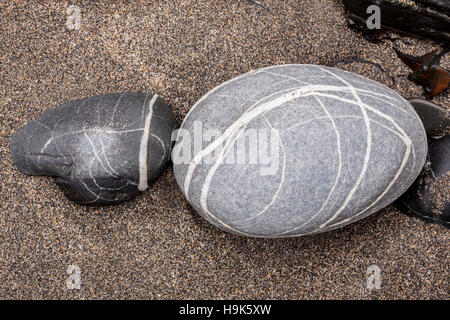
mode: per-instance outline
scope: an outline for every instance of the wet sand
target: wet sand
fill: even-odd
[[[292,239],[251,239],[224,233],[204,221],[189,205],[178,188],[170,166],[151,188],[134,200],[114,207],[93,208],[78,206],[67,200],[49,178],[21,175],[12,164],[9,149],[9,136],[41,113],[64,102],[93,95],[125,91],[157,92],[170,104],[180,124],[185,114],[200,97],[221,82],[253,69],[275,64],[298,63],[326,64],[349,59],[366,59],[380,64],[386,73],[369,64],[353,63],[336,65],[385,84],[406,98],[422,96],[422,89],[407,80],[408,69],[394,54],[392,41],[373,45],[347,27],[343,6],[338,0],[260,1],[268,10],[247,1],[228,0],[206,1],[76,1],[82,15],[80,30],[69,30],[66,26],[68,1],[0,1],[0,278],[0,299],[37,299],[182,299],[438,299],[449,299],[449,268],[450,247],[448,229],[406,216],[392,206],[346,228],[324,234]],[[435,46],[425,41],[406,39],[411,44],[395,43],[401,51],[418,55],[429,51]],[[366,286],[366,269],[373,264],[380,266],[382,283],[380,290],[368,290]],[[81,269],[81,289],[69,290],[66,284],[70,264]],[[449,95],[442,95],[433,101],[449,108]],[[450,69],[450,55],[442,63]]]

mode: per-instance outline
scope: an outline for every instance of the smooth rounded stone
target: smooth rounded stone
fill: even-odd
[[[427,139],[423,126],[417,114],[408,102],[387,87],[358,75],[333,68],[311,65],[280,65],[256,70],[237,77],[215,88],[200,99],[187,115],[177,135],[177,141],[172,152],[176,180],[187,199],[202,216],[219,228],[239,235],[261,237],[285,237],[319,233],[342,227],[374,213],[397,199],[412,183],[421,171],[426,159]]]
[[[112,205],[131,199],[148,187],[148,183],[152,182],[161,174],[169,159],[171,147],[171,135],[177,124],[167,104],[157,95],[136,93],[115,93],[91,97],[69,102],[48,111],[19,130],[11,139],[11,150],[13,162],[22,173],[32,175],[45,175],[55,177],[55,181],[69,199],[79,204],[94,205]]]
[[[441,224],[450,228],[450,188],[450,134],[444,137],[434,141],[430,144],[428,160],[422,172],[410,188],[397,200],[396,204],[406,213],[420,218],[425,221]]]
[[[418,114],[423,123],[425,129],[429,137],[437,137],[446,135],[450,133],[450,117],[448,111],[442,107],[430,101],[424,99],[418,98],[414,98],[408,100],[412,105]]]

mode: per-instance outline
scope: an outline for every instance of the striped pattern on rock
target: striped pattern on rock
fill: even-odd
[[[105,205],[118,203],[133,198],[138,192],[148,189],[148,182],[156,179],[168,162],[171,146],[171,135],[175,125],[175,120],[168,106],[156,94],[122,93],[95,96],[69,102],[48,111],[19,130],[11,141],[11,149],[14,162],[20,171],[27,174],[54,176],[56,182],[62,189],[67,197],[80,204],[91,205]]]
[[[181,128],[192,132],[194,121],[201,121],[204,128],[218,128],[222,133],[211,142],[205,143],[201,151],[193,154],[192,161],[173,165],[176,179],[186,197],[202,216],[220,228],[243,236],[276,237],[298,236],[328,231],[361,219],[389,204],[404,192],[419,173],[425,161],[427,142],[422,124],[409,103],[390,89],[363,77],[340,70],[321,66],[305,65],[283,65],[260,69],[237,77],[215,88],[200,99],[187,115]],[[249,164],[227,164],[225,160],[235,149],[236,144],[244,138],[247,129],[269,128],[280,141],[280,166],[277,174],[267,177],[258,174],[261,165]],[[172,157],[176,159],[180,150],[194,149],[179,135]],[[206,164],[202,160],[218,151],[213,164]]]

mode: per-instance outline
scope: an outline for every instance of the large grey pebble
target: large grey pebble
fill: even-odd
[[[328,67],[309,65],[281,65],[255,70],[233,79],[215,88],[200,99],[187,115],[178,134],[172,156],[176,180],[189,202],[207,220],[222,229],[239,235],[261,237],[285,237],[319,233],[339,228],[366,217],[393,202],[412,184],[424,165],[427,151],[427,140],[423,125],[410,103],[385,86],[358,75]],[[248,138],[255,132],[259,133],[269,132],[257,140]],[[264,146],[268,146],[269,163],[264,163]],[[203,143],[199,145],[200,126],[205,135]],[[240,162],[235,159],[244,155]],[[258,160],[252,158],[256,153]]]
[[[91,97],[69,102],[48,111],[19,130],[11,139],[11,150],[13,161],[21,173],[32,175],[46,175],[55,177],[55,181],[69,199],[79,204],[96,205],[107,205],[116,204],[133,198],[159,176],[168,162],[171,148],[171,135],[176,125],[172,112],[164,101],[158,95],[135,93],[115,93]]]

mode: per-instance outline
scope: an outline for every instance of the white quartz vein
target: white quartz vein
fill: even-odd
[[[409,158],[411,151],[412,144],[411,140],[404,131],[394,120],[394,119],[380,111],[366,104],[363,103],[360,105],[369,110],[379,116],[387,120],[393,124],[400,134],[398,135],[406,145],[406,150],[404,156],[400,165],[396,173],[391,181],[386,188],[371,204],[361,211],[351,217],[342,220],[334,224],[330,224],[330,222],[334,221],[342,210],[347,206],[349,197],[344,201],[344,205],[329,219],[325,222],[320,225],[318,229],[309,233],[314,233],[318,231],[324,231],[325,228],[329,229],[334,228],[347,223],[353,220],[364,213],[372,207],[381,200],[392,187],[398,179],[402,172]],[[347,102],[353,104],[359,104],[354,101],[350,100],[327,94],[317,93],[317,95],[321,96],[332,97],[341,101]],[[273,236],[275,237],[279,236],[292,232],[292,230],[281,233]],[[294,234],[296,235],[291,236],[298,236],[298,234]]]
[[[148,187],[148,155],[147,156],[148,150],[148,142],[150,134],[150,128],[153,111],[154,106],[159,95],[154,94],[149,104],[149,110],[146,118],[144,130],[141,140],[140,148],[139,161],[139,182],[138,189],[141,191],[145,191]]]
[[[369,117],[368,118],[367,111],[364,107],[364,105],[354,87],[348,82],[342,78],[328,70],[321,68],[320,69],[335,76],[339,80],[345,84],[350,88],[352,93],[356,100],[357,105],[360,107],[361,112],[363,116],[366,129],[366,151],[363,166],[359,176],[356,182],[350,191],[347,197],[342,205],[334,214],[331,218],[324,223],[319,226],[319,230],[327,226],[330,222],[334,221],[337,217],[346,207],[352,198],[359,186],[366,173],[370,159],[370,156],[372,144],[372,135]]]
[[[217,168],[220,166],[227,155],[227,153],[231,150],[234,143],[241,135],[245,131],[245,127],[240,129],[238,129],[234,137],[230,137],[226,142],[223,148],[219,154],[213,166],[209,170],[204,182],[202,186],[200,198],[200,203],[204,213],[206,213],[209,217],[218,222],[225,227],[239,234],[250,236],[247,234],[234,228],[223,221],[209,211],[207,204],[207,198],[211,181]]]
[[[298,88],[269,101],[250,109],[234,122],[218,137],[206,147],[195,155],[188,168],[184,181],[184,194],[188,197],[189,188],[193,173],[197,165],[204,157],[212,152],[225,141],[238,129],[244,126],[256,118],[269,111],[279,107],[290,101],[294,100],[300,97],[311,96],[318,93],[320,91],[335,91],[339,92],[352,90],[351,88],[340,86],[332,86],[311,85]]]
[[[120,102],[125,94],[126,93],[122,93],[119,98],[115,106],[114,107],[110,123],[112,124],[114,121],[117,108],[120,103]]]
[[[315,98],[318,102],[322,109],[323,109],[332,125],[335,132],[336,138],[336,149],[338,157],[338,168],[334,183],[327,197],[323,203],[320,209],[308,220],[301,225],[294,229],[299,229],[305,227],[321,213],[328,203],[328,202],[333,194],[335,189],[338,184],[339,178],[341,177],[342,165],[342,158],[341,143],[340,134],[335,122],[333,118],[320,99],[316,95]],[[291,230],[286,233],[292,232],[294,230]]]
[[[81,107],[92,97],[90,97],[86,99],[81,99],[83,100],[79,105],[77,108],[77,110],[75,111],[78,115],[79,114]]]
[[[108,170],[105,166],[103,162],[98,154],[94,144],[93,142],[87,133],[85,132],[84,134],[86,138],[91,146],[94,154],[97,159],[102,167],[103,167],[104,171],[113,177],[116,177],[116,175]]]
[[[286,164],[286,154],[283,142],[278,132],[278,130],[274,129],[269,120],[268,120],[266,116],[263,117],[265,121],[271,129],[272,132],[276,135],[277,139],[279,142],[283,157],[283,162],[282,166],[280,182],[276,191],[273,196],[271,201],[262,210],[256,214],[248,218],[239,221],[235,221],[232,223],[240,223],[244,222],[249,221],[258,217],[265,213],[276,201],[282,189],[285,180]],[[275,150],[271,150],[272,153]]]

